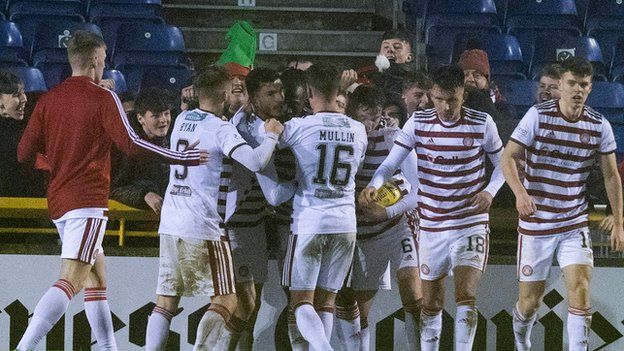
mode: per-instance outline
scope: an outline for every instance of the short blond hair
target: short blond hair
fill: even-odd
[[[106,49],[106,44],[101,36],[85,30],[76,30],[73,34],[70,40],[69,40],[67,52],[69,61],[72,67],[83,69],[88,68],[89,64],[98,48],[102,48]]]

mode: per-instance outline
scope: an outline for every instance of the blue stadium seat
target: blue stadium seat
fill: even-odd
[[[577,56],[586,58],[593,64],[595,73],[594,74],[595,80],[606,80],[607,70],[600,47],[595,39],[590,37],[556,36],[551,37],[541,37],[535,44],[535,50],[529,76],[534,79],[539,76],[541,69],[546,65],[562,61],[572,56]]]
[[[184,38],[180,29],[176,27],[164,25],[131,24],[122,26],[118,31],[113,60],[113,67],[118,68],[127,65],[176,65],[185,62],[185,51]]]
[[[114,55],[114,51],[116,43],[117,32],[120,27],[130,24],[147,24],[145,25],[153,24],[155,25],[160,24],[164,24],[164,20],[161,18],[138,18],[134,19],[130,18],[121,18],[105,17],[100,19],[100,21],[95,23],[101,28],[104,39],[107,46],[107,58],[110,64]]]
[[[28,56],[23,46],[23,42],[21,34],[15,23],[8,21],[0,20],[0,63],[4,66],[10,66],[14,65],[23,66],[28,66],[27,60]]]
[[[624,34],[618,41],[615,47],[612,61],[610,71],[612,77],[614,81],[618,81],[619,82],[624,83]]]
[[[515,77],[517,79],[526,79],[521,50],[519,43],[515,37],[505,34],[496,34],[482,33],[480,34],[460,34],[455,37],[455,43],[453,51],[453,62],[457,62],[462,52],[469,49],[481,49],[487,52],[490,65],[490,71],[492,75],[507,76]]]
[[[191,84],[192,76],[192,71],[184,66],[133,66],[126,68],[123,72],[126,80],[128,91],[138,92],[143,88],[155,86],[170,91],[174,96],[178,96],[183,88]]]
[[[455,26],[460,25],[493,26],[500,26],[496,6],[493,0],[464,0],[460,1],[452,0],[436,0],[429,3],[427,8],[425,28],[435,25],[451,25]]]
[[[406,29],[412,31],[416,31],[420,30],[418,27],[418,19],[426,17],[425,16],[428,3],[428,0],[407,0],[403,2],[402,10],[405,14]]]
[[[35,92],[44,92],[48,90],[45,83],[44,77],[42,73],[39,69],[31,67],[9,67],[3,69],[16,75],[23,81],[25,90],[26,93]]]
[[[575,28],[579,29],[583,26],[578,14],[574,0],[508,0],[506,18],[506,26],[510,32],[518,28]]]
[[[430,70],[443,65],[451,63],[454,44],[456,36],[468,34],[500,34],[502,30],[497,26],[450,26],[434,25],[427,29],[425,39],[427,46],[427,51],[428,67]]]
[[[37,27],[35,36],[33,40],[32,49],[32,60],[35,65],[42,61],[62,63],[67,63],[67,55],[66,48],[71,34],[76,30],[86,30],[102,36],[102,32],[97,25],[90,23],[77,23],[69,21],[60,21],[58,22],[46,22],[40,23]]]
[[[532,80],[508,80],[500,83],[498,86],[501,93],[507,100],[511,104],[516,108],[517,116],[518,118],[522,118],[528,109],[535,104],[535,99],[536,93],[539,83]]]
[[[37,29],[41,24],[54,23],[62,23],[68,26],[74,25],[83,22],[79,19],[71,16],[55,16],[35,15],[25,17],[21,17],[15,21],[22,34],[25,49],[32,55],[32,46]]]
[[[613,60],[616,48],[618,41],[624,38],[624,29],[593,29],[588,32],[588,36],[594,37],[599,44],[602,50],[604,59],[607,64]]]
[[[120,71],[114,70],[105,70],[103,75],[103,79],[113,79],[115,83],[115,93],[120,94],[125,93],[127,90],[127,86],[126,81],[124,75]]]
[[[19,18],[28,17],[32,15],[56,16],[75,17],[81,21],[84,21],[83,12],[83,4],[78,0],[73,0],[55,1],[51,0],[45,1],[24,1],[20,1],[11,3],[8,12],[10,20],[18,20]]]
[[[613,122],[624,124],[624,85],[616,82],[593,82],[592,87],[592,91],[587,100],[587,105],[604,114],[606,118]]]
[[[88,17],[89,21],[99,23],[105,18],[162,18],[162,7],[160,2],[111,2],[101,2],[92,2],[89,7]]]
[[[67,78],[71,76],[71,68],[69,63],[52,62],[43,61],[36,64],[35,67],[39,69],[43,74],[46,86],[49,90],[63,81]]]
[[[595,30],[604,29],[624,29],[624,3],[619,0],[591,0],[588,5],[585,23],[588,33],[590,33]]]

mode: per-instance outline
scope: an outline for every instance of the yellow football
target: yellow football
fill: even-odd
[[[375,198],[375,202],[385,207],[391,206],[396,203],[401,199],[402,195],[400,188],[395,184],[390,182],[385,182],[378,190]]]

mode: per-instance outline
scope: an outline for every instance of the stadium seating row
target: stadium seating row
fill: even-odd
[[[53,17],[38,23],[30,37],[29,45],[22,35],[21,25],[8,21],[0,21],[0,65],[4,67],[17,66],[29,66],[29,63],[43,72],[47,87],[51,88],[70,74],[66,50],[67,42],[71,33],[78,29],[88,30],[103,35],[108,45],[109,65],[125,75],[128,90],[138,91],[142,85],[154,85],[177,92],[187,83],[191,73],[190,62],[185,53],[184,38],[179,28],[163,24],[135,21],[121,25],[114,34],[108,34],[93,23],[77,22],[61,17]]]

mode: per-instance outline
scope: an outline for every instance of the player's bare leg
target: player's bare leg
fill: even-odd
[[[237,298],[236,294],[229,294],[212,297],[211,304],[200,321],[197,332],[197,337],[193,351],[228,351],[231,331],[227,326],[231,321],[233,314],[237,307]]]
[[[420,350],[420,319],[422,300],[422,286],[419,274],[419,269],[415,267],[405,267],[398,270],[397,275],[400,296],[404,308],[405,318],[405,330],[408,343],[408,350],[413,351]]]
[[[91,270],[92,265],[77,260],[69,259],[62,259],[61,264],[61,277],[42,297],[35,308],[33,316],[21,340],[17,347],[19,351],[31,350],[35,348],[39,341],[43,338],[65,313],[70,302],[74,295],[78,293],[83,287],[87,276]]]
[[[111,314],[106,292],[107,280],[106,280],[105,257],[101,252],[96,258],[95,262],[87,276],[85,284],[84,301],[87,318],[96,338],[99,350],[117,350],[117,348]]]
[[[581,265],[576,264],[563,267],[563,274],[566,284],[568,295],[569,304],[567,322],[567,328],[570,351],[582,351],[587,350],[589,341],[589,334],[592,320],[591,311],[590,290],[589,288],[591,279],[592,267],[588,265]]]
[[[153,310],[148,320],[146,336],[146,350],[153,351],[164,350],[166,346],[169,333],[170,325],[172,318],[177,314],[180,297],[178,296],[171,296],[157,295],[156,305]]]
[[[378,290],[369,290],[367,291],[356,291],[355,296],[360,313],[360,317],[361,331],[360,337],[361,341],[360,346],[360,350],[365,351],[370,350],[370,331],[368,321],[368,317],[370,310],[372,306],[373,300]]]
[[[254,335],[253,336],[256,321],[257,317],[261,304],[261,300],[263,284],[254,284],[253,304],[249,303],[249,301],[246,301],[247,306],[246,309],[251,311],[248,316],[245,320],[245,329],[241,333],[240,338],[238,342],[239,350],[242,351],[251,351],[253,347]],[[248,295],[249,299],[252,297]]]
[[[330,292],[323,294],[321,289],[315,290],[321,294],[320,298],[315,298],[316,293],[312,290],[290,290],[290,298],[291,308],[295,316],[297,326],[304,339],[309,343],[313,350],[333,350],[325,333],[325,328],[322,320],[315,308],[315,302],[317,306],[333,306],[335,298],[335,294]]]
[[[250,338],[246,337],[243,338],[243,334],[248,333],[249,328],[248,321],[253,314],[256,306],[257,297],[255,284],[253,280],[248,281],[236,284],[236,289],[237,305],[234,313],[232,316],[230,324],[231,328],[231,337],[229,341],[229,350],[235,350],[238,345],[248,345],[250,341],[253,342],[253,335],[251,335],[251,340],[242,340]]]
[[[467,266],[457,266],[454,270],[455,299],[457,307],[455,321],[455,351],[471,351],[473,346],[478,320],[478,311],[476,305],[478,284],[482,275],[482,271],[476,268]]]
[[[537,311],[540,306],[545,289],[545,281],[524,282],[520,280],[519,285],[519,299],[513,310],[513,324],[515,344],[518,351],[526,351],[530,350],[531,346],[530,338],[532,329],[537,317]]]
[[[442,312],[444,305],[444,301],[445,289],[444,284],[446,275],[436,280],[430,281],[426,280],[422,280],[422,286],[423,302],[421,312],[421,350],[426,351],[437,351],[439,347],[442,324]]]
[[[355,350],[360,350],[361,336],[361,325],[359,309],[355,295],[355,291],[349,287],[343,286],[336,296],[335,303],[336,315],[338,324],[337,329],[338,338],[341,342],[343,349],[348,351]]]

